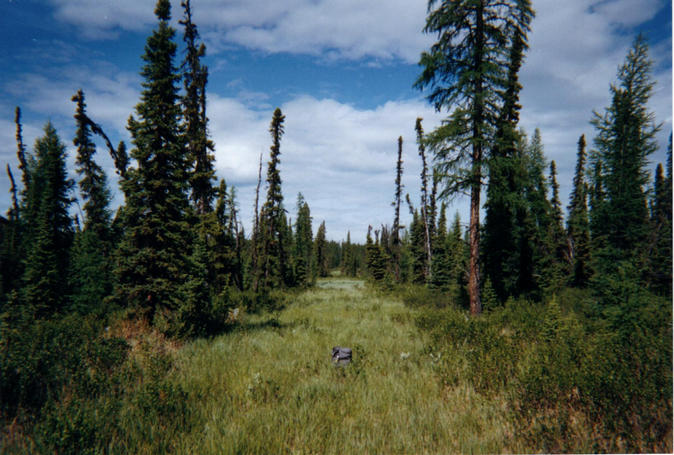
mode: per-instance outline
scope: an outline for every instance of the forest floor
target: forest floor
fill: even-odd
[[[443,386],[436,372],[437,355],[430,351],[425,335],[414,325],[415,312],[400,301],[376,292],[360,281],[336,277],[319,281],[316,287],[296,296],[292,303],[278,313],[262,315],[245,315],[238,328],[218,337],[188,343],[175,353],[175,369],[171,376],[188,393],[192,427],[172,442],[179,453],[341,454],[358,453],[497,453],[522,451],[515,445],[505,399],[481,396],[465,381],[451,387]],[[351,347],[354,361],[346,367],[334,366],[331,361],[332,346]]]

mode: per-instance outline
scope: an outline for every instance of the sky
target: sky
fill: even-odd
[[[422,116],[426,132],[438,126],[448,112],[436,112],[413,83],[420,73],[419,55],[430,47],[436,37],[422,33],[428,4],[425,0],[192,0],[193,18],[207,47],[209,131],[215,145],[217,176],[237,188],[239,208],[247,234],[250,230],[260,154],[267,163],[271,141],[268,130],[274,108],[280,107],[286,117],[280,165],[286,209],[295,217],[297,194],[302,192],[312,211],[314,233],[325,219],[328,239],[341,241],[350,230],[352,241],[363,242],[369,225],[392,224],[398,137],[403,136],[404,189],[418,206],[421,167],[414,132],[415,119]],[[52,121],[68,150],[68,168],[74,179],[74,104],[69,100],[80,87],[85,92],[89,116],[101,125],[114,143],[123,140],[130,144],[126,123],[139,99],[143,47],[155,24],[154,0],[0,0],[0,166],[0,212],[4,214],[10,206],[9,179],[3,169],[9,164],[18,183],[14,118],[14,106],[22,107],[25,143],[31,148],[47,121]],[[520,74],[522,86],[520,126],[531,135],[536,127],[540,129],[547,159],[556,161],[563,205],[568,203],[579,135],[585,134],[591,147],[595,132],[590,123],[594,111],[603,112],[610,102],[609,88],[636,35],[641,32],[648,40],[656,84],[649,107],[662,127],[658,137],[660,149],[651,156],[651,169],[664,160],[672,122],[672,12],[670,0],[532,0],[536,14],[529,37],[530,48]],[[112,162],[101,142],[97,159],[107,172],[115,207],[123,202]],[[448,217],[457,211],[465,224],[468,220],[468,199],[460,196],[448,201]],[[185,55],[177,20],[183,15],[178,0],[172,0],[172,15],[180,43],[179,60]]]

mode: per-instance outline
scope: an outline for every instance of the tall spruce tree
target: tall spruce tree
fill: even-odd
[[[400,280],[401,241],[400,236],[401,227],[400,222],[400,208],[403,189],[402,178],[403,168],[402,151],[403,139],[401,135],[398,139],[398,151],[396,167],[395,192],[394,202],[392,204],[394,207],[394,218],[392,232],[392,241],[394,276],[398,283]]]
[[[568,279],[570,264],[568,253],[568,246],[566,234],[563,225],[563,215],[559,193],[559,185],[557,181],[557,175],[556,164],[553,159],[550,164],[550,185],[552,192],[552,196],[550,202],[550,222],[548,226],[548,231],[547,240],[548,246],[547,250],[552,254],[548,270],[543,271],[546,278],[545,287],[551,289],[559,289]]]
[[[260,243],[261,251],[258,260],[260,264],[259,271],[263,288],[275,287],[290,285],[290,274],[289,251],[287,251],[287,224],[283,202],[283,196],[281,188],[282,181],[280,174],[280,142],[284,132],[283,125],[285,118],[280,109],[275,108],[269,130],[272,138],[272,144],[270,148],[270,159],[267,166],[267,197],[260,216]]]
[[[568,238],[569,256],[572,262],[572,272],[570,281],[573,286],[582,287],[586,285],[591,274],[590,261],[590,236],[587,199],[587,184],[585,180],[586,145],[585,136],[581,135],[578,141],[578,151],[572,191],[568,208],[567,233]]]
[[[522,88],[518,77],[526,47],[521,35],[515,31],[510,50],[506,88],[495,137],[487,163],[489,178],[487,189],[485,206],[486,210],[483,239],[483,258],[486,276],[490,279],[492,288],[498,298],[503,301],[509,296],[519,294],[521,246],[526,240],[521,238],[524,233],[521,223],[526,206],[524,199],[525,174],[519,150],[520,134],[517,130],[520,109],[519,100],[519,93]]]
[[[548,189],[545,173],[547,165],[540,131],[537,127],[529,144],[525,149],[524,163],[527,174],[525,189],[525,195],[527,207],[527,213],[522,215],[519,221],[524,231],[521,236],[520,257],[521,268],[519,288],[522,293],[536,293],[549,281],[544,278],[554,262],[554,255],[549,240],[551,220],[551,206],[547,197]]]
[[[104,171],[94,160],[96,147],[92,140],[90,121],[86,114],[85,96],[81,89],[71,99],[77,104],[75,116],[77,128],[73,143],[77,148],[76,169],[81,178],[79,184],[81,197],[84,201],[84,229],[76,234],[73,247],[70,276],[72,287],[72,309],[81,313],[98,310],[103,311],[102,305],[104,298],[110,295],[112,289],[111,256],[111,213],[109,207],[111,197]]]
[[[645,188],[649,180],[648,166],[648,156],[657,149],[656,134],[661,127],[654,122],[654,114],[648,111],[648,101],[653,91],[654,83],[651,76],[652,62],[648,54],[648,46],[643,36],[639,35],[635,40],[624,62],[618,70],[618,83],[610,86],[611,104],[603,114],[595,112],[592,123],[597,129],[595,144],[597,151],[595,160],[601,164],[601,182],[605,192],[605,208],[596,214],[598,225],[602,227],[606,242],[594,257],[601,274],[614,270],[621,260],[631,260],[640,256],[648,235],[647,198]]]
[[[178,284],[185,282],[192,237],[188,217],[188,182],[189,158],[181,125],[181,108],[177,85],[181,77],[174,63],[177,46],[174,41],[175,31],[170,25],[170,1],[158,0],[155,11],[158,21],[157,27],[147,41],[143,58],[145,62],[141,74],[144,78],[140,102],[136,107],[137,118],[131,116],[127,124],[134,146],[130,154],[137,166],[129,169],[120,183],[126,199],[123,213],[125,228],[117,257],[117,299],[138,310],[151,320],[161,316],[156,322],[164,324],[168,321],[167,330],[176,330],[171,321],[182,301]]]
[[[508,63],[507,49],[513,36],[512,30],[517,30],[524,42],[534,13],[528,0],[441,0],[429,0],[425,32],[437,34],[438,40],[429,51],[422,53],[420,64],[424,69],[414,85],[421,89],[432,88],[428,98],[438,112],[445,109],[452,114],[442,125],[429,135],[428,142],[435,154],[436,162],[445,182],[444,195],[468,189],[471,195],[470,212],[470,264],[469,287],[471,314],[481,313],[479,277],[479,215],[483,168],[488,147],[492,144],[499,121]]]
[[[69,256],[68,252],[72,242],[73,233],[72,220],[69,215],[69,210],[72,200],[70,193],[75,183],[67,177],[66,162],[66,148],[49,122],[45,127],[43,136],[37,139],[35,146],[36,166],[31,176],[31,189],[32,203],[36,205],[35,218],[25,220],[32,225],[30,240],[25,265],[23,295],[25,301],[35,316],[40,317],[48,316],[63,309],[69,294],[67,274]]]
[[[425,259],[423,268],[424,278],[426,282],[432,281],[432,237],[434,229],[434,208],[431,208],[430,200],[428,192],[428,167],[425,150],[424,135],[421,118],[417,118],[415,125],[415,129],[417,134],[417,140],[419,152],[422,162],[420,196],[421,198],[420,211],[421,220],[423,224],[424,234],[424,245]]]
[[[191,198],[198,214],[202,215],[213,210],[212,204],[216,193],[213,183],[215,179],[214,162],[214,144],[208,137],[207,124],[208,120],[206,112],[206,87],[208,76],[208,69],[201,61],[205,54],[206,49],[204,43],[198,43],[199,36],[196,25],[192,21],[191,0],[182,0],[181,4],[184,12],[184,16],[180,23],[184,28],[184,41],[186,45],[186,55],[183,64],[183,75],[184,95],[182,99],[186,141],[190,160],[192,164],[192,172],[190,176]]]
[[[76,133],[73,143],[77,147],[76,170],[80,178],[79,184],[81,196],[85,203],[83,207],[85,216],[84,225],[84,230],[93,230],[101,240],[106,240],[109,234],[108,230],[111,222],[111,215],[109,204],[111,199],[110,192],[107,186],[107,178],[102,168],[95,162],[94,158],[96,147],[91,138],[91,132],[86,113],[86,105],[84,93],[81,89],[71,98],[77,104],[75,118],[77,125]]]

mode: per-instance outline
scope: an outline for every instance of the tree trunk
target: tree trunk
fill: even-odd
[[[473,183],[471,190],[470,221],[470,252],[468,289],[470,302],[470,311],[472,315],[480,314],[482,311],[480,296],[479,277],[479,216],[480,196],[479,169],[477,173],[478,178],[477,183]]]
[[[474,69],[478,75],[475,81],[475,103],[473,117],[473,149],[470,217],[470,251],[468,288],[471,314],[476,315],[482,312],[480,296],[479,275],[479,217],[481,182],[482,148],[482,133],[481,128],[483,121],[484,106],[483,101],[483,82],[480,70],[483,61],[484,45],[484,4],[481,0],[476,15],[476,50],[474,54]]]

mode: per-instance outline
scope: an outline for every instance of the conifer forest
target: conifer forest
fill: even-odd
[[[156,0],[139,67],[139,99],[125,121],[128,137],[120,142],[87,101],[87,84],[57,102],[69,109],[73,135],[63,135],[47,115],[34,143],[27,143],[22,105],[12,109],[12,156],[5,161],[7,211],[0,219],[0,453],[184,454],[517,453],[617,453],[672,452],[672,134],[652,106],[658,87],[648,33],[635,33],[621,63],[605,74],[606,104],[587,114],[584,134],[566,139],[575,143],[573,169],[546,155],[545,129],[523,127],[522,69],[537,42],[531,40],[538,0],[427,0],[421,37],[429,41],[408,84],[440,119],[436,123],[420,111],[408,126],[416,135],[392,134],[387,161],[386,223],[375,217],[340,233],[312,212],[315,186],[309,183],[295,196],[284,190],[284,152],[297,141],[283,141],[295,124],[286,108],[271,106],[264,152],[245,157],[255,169],[256,184],[242,190],[217,161],[210,109],[206,38],[195,18],[202,2]],[[351,221],[348,197],[330,201],[335,216]],[[347,364],[330,360],[333,346],[351,348]],[[455,205],[460,198],[469,204],[463,214]],[[657,137],[670,133],[668,146]]]

